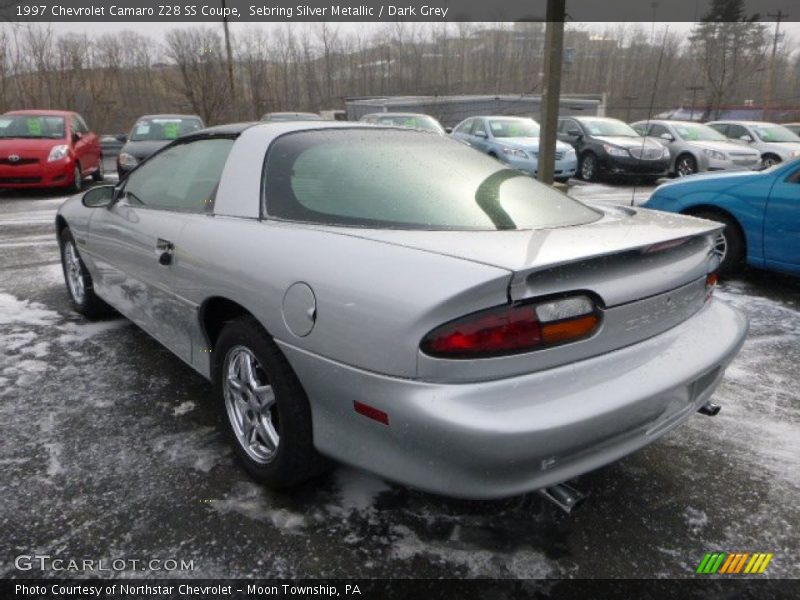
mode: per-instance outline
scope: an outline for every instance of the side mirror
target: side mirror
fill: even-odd
[[[476,131],[474,134],[475,136],[483,138],[487,138],[487,136],[486,132],[482,131]]]
[[[444,127],[445,133],[450,134],[452,133],[453,129],[452,127]]]
[[[746,134],[739,137],[740,140],[744,141],[749,143],[753,141],[752,137],[750,135]]]
[[[583,136],[580,130],[575,129],[571,129],[567,131],[567,135],[570,137],[574,138],[579,139]]]
[[[128,138],[129,137],[125,134],[119,134],[114,137],[120,142],[123,143],[123,144],[127,142]]]
[[[103,185],[91,189],[84,193],[82,197],[82,204],[89,208],[101,208],[109,206],[114,201],[115,186],[111,185]]]
[[[667,133],[662,133],[659,137],[664,140],[669,141],[674,141],[674,137],[671,134]]]

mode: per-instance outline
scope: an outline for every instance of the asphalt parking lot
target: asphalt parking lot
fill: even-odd
[[[714,399],[724,407],[718,417],[693,416],[685,426],[628,458],[571,482],[591,496],[579,511],[568,517],[535,495],[490,502],[454,501],[399,487],[344,467],[291,493],[273,493],[253,483],[237,465],[215,424],[210,385],[138,328],[118,317],[91,324],[69,309],[52,223],[63,196],[0,193],[0,499],[0,577],[54,575],[15,570],[16,555],[39,553],[70,558],[193,559],[195,571],[169,574],[199,577],[453,577],[520,578],[549,577],[690,577],[706,551],[774,552],[766,577],[800,577],[800,376],[800,281],[755,271],[723,284],[717,295],[749,314],[751,334]],[[619,203],[641,202],[653,189],[593,184],[572,188],[577,197]],[[126,572],[130,575],[160,576],[160,572]]]

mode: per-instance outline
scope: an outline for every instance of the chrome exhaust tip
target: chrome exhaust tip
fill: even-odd
[[[721,406],[711,402],[707,402],[699,408],[697,412],[707,416],[715,416],[721,411]]]
[[[577,507],[583,503],[587,496],[569,485],[563,483],[537,490],[537,493],[555,505],[567,514],[571,514]]]

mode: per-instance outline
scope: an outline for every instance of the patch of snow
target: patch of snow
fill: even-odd
[[[393,539],[389,553],[392,558],[400,560],[408,560],[418,556],[433,558],[451,565],[465,567],[469,578],[509,578],[538,579],[556,576],[557,572],[553,564],[540,553],[528,547],[518,549],[512,552],[506,553],[470,547],[457,542],[451,543],[432,541],[424,542],[411,529],[404,525],[397,525],[392,528]]]
[[[122,318],[114,320],[90,323],[68,323],[59,329],[66,332],[57,338],[58,342],[63,343],[82,342],[101,334],[128,326],[131,323],[125,319]]]
[[[708,515],[702,510],[696,509],[691,507],[687,507],[684,512],[684,516],[688,527],[695,534],[699,533],[708,523]]]
[[[388,484],[376,477],[351,468],[341,468],[336,471],[335,477],[338,490],[339,506],[328,507],[335,512],[345,513],[370,511],[374,509],[374,503],[378,495],[383,492],[391,489]]]
[[[272,506],[266,489],[256,484],[248,482],[237,484],[234,495],[223,499],[212,500],[210,504],[219,514],[237,513],[254,520],[271,522],[277,529],[289,533],[296,533],[305,527],[306,523],[304,516],[285,509]]]
[[[190,401],[186,401],[174,408],[173,413],[174,416],[180,416],[192,411],[196,406],[195,402]]]
[[[43,445],[47,450],[49,455],[48,459],[47,474],[50,477],[58,475],[64,472],[64,469],[61,463],[61,458],[63,447],[61,443],[47,443]]]
[[[56,320],[61,318],[59,313],[48,309],[42,304],[25,300],[20,300],[10,294],[4,293],[0,293],[0,325],[16,323],[20,323],[30,325],[50,325]]]

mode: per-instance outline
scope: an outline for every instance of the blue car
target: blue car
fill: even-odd
[[[540,137],[540,128],[534,119],[508,116],[480,116],[469,118],[458,124],[452,131],[453,137],[497,159],[511,167],[527,173],[535,177],[538,172],[538,160]],[[554,180],[563,183],[576,174],[577,167],[577,157],[573,147],[563,142],[556,142]]]
[[[732,274],[745,263],[751,266],[796,274],[800,274],[800,159],[756,172],[732,172],[708,175],[695,175],[659,186],[643,207],[701,217],[724,223],[726,227],[716,242],[722,259],[719,271],[721,275]]]

